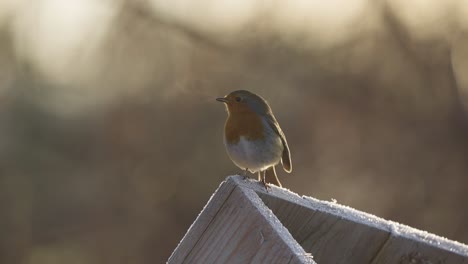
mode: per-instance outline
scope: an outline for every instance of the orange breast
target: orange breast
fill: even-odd
[[[225,131],[226,141],[231,144],[235,144],[239,142],[241,136],[243,136],[249,140],[256,140],[264,138],[264,130],[262,121],[260,116],[251,110],[246,110],[248,111],[232,112],[229,116],[225,125]]]

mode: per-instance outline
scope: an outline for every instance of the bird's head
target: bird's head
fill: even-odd
[[[218,101],[225,103],[228,113],[234,113],[239,112],[252,111],[258,114],[263,115],[271,111],[269,106],[267,102],[261,97],[251,92],[244,90],[238,90],[230,93],[224,97],[215,99]]]

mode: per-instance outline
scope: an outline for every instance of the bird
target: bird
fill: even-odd
[[[280,187],[282,186],[276,174],[275,166],[281,162],[283,169],[289,174],[292,170],[291,153],[286,138],[269,105],[265,99],[256,94],[246,90],[236,90],[216,100],[225,104],[228,116],[225,123],[224,130],[224,143],[228,155],[235,165],[244,171],[244,178],[246,178],[247,172],[258,173],[258,180],[262,182],[268,191],[267,183],[271,183]]]

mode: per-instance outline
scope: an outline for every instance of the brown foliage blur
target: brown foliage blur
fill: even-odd
[[[333,198],[346,205],[463,242],[468,243],[468,230],[463,228],[468,221],[468,131],[466,109],[468,85],[468,7],[457,1],[445,1],[423,8],[406,5],[404,1],[349,1],[362,4],[356,15],[341,23],[336,22],[341,6],[328,8],[330,20],[297,15],[298,7],[289,10],[272,1],[270,6],[253,6],[248,16],[229,16],[232,7],[218,8],[215,15],[205,12],[212,2],[205,1],[194,9],[187,4],[186,11],[169,12],[163,2],[111,1],[84,9],[76,17],[63,14],[64,23],[51,23],[57,14],[53,8],[61,0],[43,0],[33,4],[39,11],[31,13],[23,4],[6,4],[0,17],[0,263],[161,263],[165,261],[212,193],[226,176],[240,172],[225,155],[222,139],[225,109],[213,99],[236,89],[248,89],[260,94],[270,102],[290,144],[294,167],[292,175],[280,174],[284,186],[298,193],[328,200]],[[75,17],[92,24],[87,32],[70,31]]]

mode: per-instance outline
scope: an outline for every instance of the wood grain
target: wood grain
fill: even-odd
[[[329,263],[338,264],[343,263],[376,264],[405,263],[426,264],[468,264],[468,246],[422,231],[390,221],[385,220],[351,208],[330,202],[321,201],[308,197],[301,197],[284,189],[276,188],[271,192],[266,192],[261,188],[253,187],[266,205],[271,209],[296,240],[306,251],[311,253],[318,264]]]
[[[314,263],[310,257],[300,246],[283,226],[280,222],[262,202],[253,190],[234,187],[233,182],[228,182],[221,186],[211,200],[213,204],[206,207],[197,219],[171,257],[167,263],[270,263],[274,264],[295,263]]]
[[[267,192],[257,181],[245,181],[239,176],[229,177],[217,190],[170,258],[168,263],[309,263],[330,264],[388,264],[392,263],[407,264],[468,264],[468,246],[422,231],[377,217],[345,206],[308,197],[302,197],[285,189],[272,186],[271,190]]]
[[[388,232],[364,225],[359,224],[335,215],[313,210],[305,206],[279,199],[272,195],[260,193],[260,196],[268,207],[272,209],[275,214],[296,240],[307,252],[311,252],[318,263],[370,263],[388,238]]]

